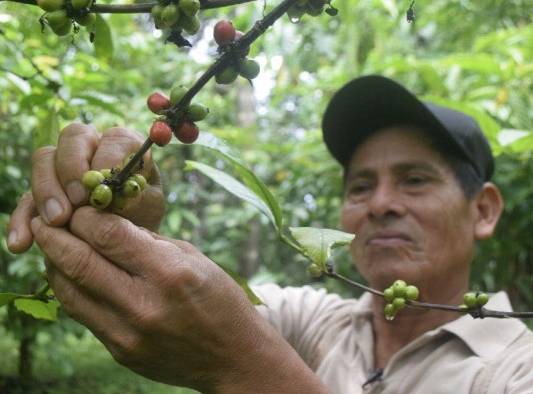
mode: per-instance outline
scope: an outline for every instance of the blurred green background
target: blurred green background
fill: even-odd
[[[329,98],[342,84],[359,75],[378,73],[397,79],[416,93],[463,110],[479,119],[498,157],[495,180],[502,189],[507,206],[495,238],[480,244],[472,274],[472,288],[490,291],[507,290],[516,309],[533,310],[533,140],[533,6],[526,0],[416,0],[416,23],[408,24],[405,15],[411,1],[377,0],[334,0],[339,16],[305,17],[296,25],[285,16],[254,44],[250,55],[260,63],[262,71],[252,87],[244,79],[226,87],[210,82],[196,98],[211,108],[210,117],[199,125],[236,147],[256,174],[267,184],[282,204],[287,225],[338,228],[341,193],[340,169],[323,147],[320,132],[321,115]],[[277,3],[260,1],[201,13],[202,30],[191,38],[193,49],[180,49],[165,43],[148,15],[104,15],[111,34],[100,33],[103,44],[96,53],[86,31],[60,39],[47,28],[42,34],[38,20],[41,13],[37,7],[3,1],[0,5],[0,226],[4,229],[18,199],[29,186],[32,149],[56,140],[60,128],[75,120],[93,124],[101,131],[114,125],[126,126],[146,134],[153,117],[146,107],[146,97],[155,90],[167,92],[175,81],[190,86],[217,56],[211,30],[218,19],[229,18],[243,32]],[[266,218],[200,174],[182,171],[185,159],[193,159],[224,169],[226,165],[202,147],[171,145],[164,149],[154,147],[154,155],[162,171],[168,204],[162,234],[192,242],[214,261],[241,274],[255,284],[272,281],[285,285],[299,285],[312,282],[306,273],[306,262],[277,240]],[[10,307],[0,308],[0,393],[174,393],[191,392],[148,381],[119,366],[87,330],[61,314],[57,323],[38,321]],[[16,257],[6,250],[4,230],[0,234],[0,291],[31,293],[41,285],[42,258],[36,248]],[[344,249],[335,254],[339,272],[359,280]],[[327,280],[312,283],[347,296],[359,295],[341,284]]]

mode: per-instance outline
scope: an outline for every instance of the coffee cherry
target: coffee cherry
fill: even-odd
[[[161,14],[161,19],[163,26],[168,28],[175,24],[178,20],[180,15],[179,16],[179,11],[177,6],[174,4],[170,4],[166,6],[165,6]]]
[[[102,183],[105,179],[104,175],[101,172],[93,170],[92,170],[85,172],[85,173],[82,178],[82,183],[87,189],[92,190]]]
[[[234,67],[230,66],[229,66],[215,76],[215,81],[220,84],[230,84],[235,81],[238,76],[238,72]]]
[[[96,22],[96,18],[95,14],[91,13],[89,13],[82,16],[75,16],[74,18],[76,22],[80,25],[85,26],[92,26]]]
[[[196,16],[192,16],[182,15],[179,19],[178,23],[187,33],[192,35],[197,33],[199,31],[200,27],[200,21],[198,17]]]
[[[147,105],[150,110],[151,111],[156,114],[160,114],[164,110],[170,108],[171,104],[170,99],[161,93],[155,92],[148,97],[147,101]]]
[[[189,106],[187,114],[189,119],[192,121],[200,121],[206,118],[209,112],[209,109],[205,106],[201,104],[195,103],[194,103]]]
[[[62,26],[70,24],[70,20],[68,16],[67,15],[66,10],[61,9],[61,10],[54,11],[46,13],[44,17],[50,26],[53,30],[56,28],[62,27]]]
[[[477,298],[475,294],[476,293],[471,292],[464,294],[463,300],[464,304],[469,308],[473,308],[477,306]]]
[[[111,169],[101,169],[100,172],[104,177],[104,178],[108,180],[112,179],[112,174],[113,176]]]
[[[113,196],[112,190],[108,186],[104,184],[100,184],[91,192],[90,197],[90,204],[94,207],[98,209],[104,209],[112,202]]]
[[[393,288],[395,297],[404,297],[405,295],[406,288],[407,286],[405,281],[401,280],[397,280],[393,283],[392,288]]]
[[[321,268],[316,264],[310,264],[308,268],[308,273],[314,278],[318,278],[322,276],[323,274],[323,272]]]
[[[49,12],[58,10],[64,7],[65,1],[66,0],[37,0],[37,5],[42,9],[45,11]]]
[[[76,10],[84,9],[90,7],[91,0],[71,0],[72,7]]]
[[[199,133],[199,129],[194,123],[190,122],[183,122],[178,129],[174,131],[174,134],[179,141],[186,144],[190,144],[194,142],[198,137]]]
[[[308,4],[306,7],[306,13],[311,16],[318,16],[322,13],[323,9],[323,7],[322,6],[316,7],[318,6],[313,6],[312,4]]]
[[[256,78],[260,71],[260,67],[258,63],[255,61],[251,59],[245,59],[241,61],[239,70],[239,74],[243,77],[250,80]]]
[[[410,285],[406,287],[405,295],[407,299],[407,300],[414,301],[418,299],[419,295],[419,291],[417,287],[412,285]]]
[[[396,311],[392,303],[387,303],[384,308],[384,314],[386,318],[390,318],[389,319],[394,317]]]
[[[162,18],[162,14],[164,7],[158,4],[151,8],[151,13],[155,23],[155,27],[159,29],[163,24]]]
[[[306,11],[305,7],[300,6],[296,4],[292,6],[291,7],[287,12],[287,14],[290,20],[295,22],[299,20],[304,15]]]
[[[153,142],[159,146],[164,146],[169,143],[172,137],[172,130],[168,124],[162,121],[155,121],[151,127],[150,132],[150,138]]]
[[[384,297],[384,299],[388,302],[392,302],[394,299],[394,290],[390,287],[383,291]]]
[[[247,46],[240,51],[240,56],[244,58],[245,57],[249,54],[250,50],[250,48],[251,47]],[[235,35],[234,42],[238,42],[244,35],[245,34],[241,31],[237,30]]]
[[[398,297],[394,299],[392,303],[396,312],[404,308],[406,303],[404,298],[400,297]]]
[[[182,85],[177,85],[179,86],[175,86],[171,89],[170,98],[171,105],[174,106],[179,102],[180,102],[184,95],[187,93],[188,89]]]
[[[147,184],[147,181],[143,175],[139,174],[134,174],[129,178],[135,181],[139,186],[141,191],[143,191],[145,188]]]
[[[183,14],[187,16],[191,17],[196,15],[200,8],[200,1],[198,0],[180,0],[179,5],[179,7]]]
[[[124,183],[123,187],[122,192],[125,197],[132,198],[136,197],[141,192],[139,184],[135,181],[131,179],[129,179]]]
[[[481,293],[476,296],[476,302],[478,307],[484,306],[489,300],[489,296],[485,293]]]
[[[66,24],[57,26],[50,25],[51,28],[54,33],[59,36],[64,36],[70,33],[72,28],[72,24],[69,19]]]
[[[231,21],[223,20],[217,22],[214,28],[214,38],[216,42],[219,46],[223,45],[227,45],[234,41],[235,37],[236,31]]]

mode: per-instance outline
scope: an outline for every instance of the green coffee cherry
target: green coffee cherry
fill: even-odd
[[[200,27],[200,21],[198,17],[197,16],[193,16],[181,15],[178,22],[179,24],[187,33],[192,35],[197,33],[199,31]]]
[[[464,295],[463,300],[464,304],[469,308],[475,308],[477,305],[477,298],[474,292],[469,292]]]
[[[389,319],[394,317],[396,311],[392,303],[387,303],[384,308],[384,313],[385,317]]]
[[[163,26],[162,15],[162,14],[164,7],[158,4],[152,8],[151,13],[155,23],[156,28],[159,28]]]
[[[188,89],[182,85],[180,85],[172,87],[170,94],[170,101],[172,106],[176,105],[183,97],[186,93],[187,93]]]
[[[54,33],[59,36],[63,36],[67,35],[71,32],[72,26],[72,25],[69,20],[66,24],[58,26],[54,26],[50,25],[51,28]]]
[[[247,59],[247,58],[242,60],[240,64],[239,70],[239,74],[243,77],[247,79],[253,79],[257,77],[260,71],[260,67],[258,63],[251,59]]]
[[[401,280],[397,280],[393,283],[392,287],[394,292],[394,296],[397,297],[405,297],[406,289],[407,285],[405,281]]]
[[[170,27],[176,23],[180,17],[178,7],[174,4],[169,4],[163,8],[161,15],[161,20],[164,27]]]
[[[102,183],[105,179],[104,175],[101,172],[93,170],[92,170],[85,172],[85,173],[82,178],[82,183],[87,189],[92,190]]]
[[[179,8],[185,16],[186,15],[192,17],[196,15],[200,8],[200,1],[198,0],[180,0],[179,4]]]
[[[392,302],[394,299],[394,290],[390,287],[383,291],[384,297],[384,299],[388,302]]]
[[[406,302],[404,298],[398,297],[394,299],[392,303],[396,312],[404,308],[406,304]]]
[[[287,13],[288,16],[291,21],[296,21],[300,19],[305,13],[306,9],[296,4],[290,7]]]
[[[194,103],[189,106],[188,111],[188,116],[190,120],[194,122],[199,121],[200,121],[206,118],[209,112],[209,108],[201,104],[195,103]]]
[[[229,84],[235,81],[239,74],[237,70],[233,67],[229,66],[215,76],[215,81],[219,84]]]
[[[78,10],[90,7],[91,0],[71,0],[72,7],[76,10]]]
[[[476,302],[478,307],[481,307],[485,305],[489,300],[489,296],[485,293],[481,293],[476,296]]]
[[[64,7],[65,1],[63,0],[37,0],[37,3],[39,7],[45,11],[55,11],[60,9]]]
[[[419,291],[417,287],[412,285],[410,285],[406,287],[405,294],[406,299],[410,301],[414,301],[418,299],[419,295]]]
[[[67,15],[66,10],[62,9],[59,10],[50,12],[49,12],[44,15],[44,17],[52,29],[58,28],[68,24],[70,24],[70,20],[68,16]]]
[[[90,197],[90,204],[94,207],[98,209],[104,209],[112,202],[113,196],[112,190],[108,186],[104,184],[100,184],[91,192]]]
[[[129,178],[136,182],[139,186],[141,191],[143,191],[145,188],[147,184],[147,181],[143,175],[139,174],[134,174]]]
[[[111,169],[101,169],[100,172],[104,177],[105,179],[109,180],[111,179],[113,174],[112,173]]]
[[[92,26],[96,22],[96,18],[95,14],[91,13],[89,13],[82,16],[75,16],[75,20],[79,25],[86,26]]]
[[[322,276],[323,272],[321,268],[316,264],[312,264],[308,267],[308,271],[311,276],[315,278],[318,278]]]
[[[311,16],[318,16],[322,13],[323,9],[323,6],[317,6],[310,3],[309,2],[306,6],[306,12]]]
[[[130,178],[124,184],[122,193],[127,197],[130,198],[136,197],[139,194],[141,190],[139,184],[135,181]]]

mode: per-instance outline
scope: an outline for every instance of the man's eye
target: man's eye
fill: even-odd
[[[369,190],[370,189],[370,185],[365,183],[360,183],[362,184],[355,184],[351,186],[350,185],[349,192],[352,194],[356,194],[363,193]]]
[[[405,182],[409,185],[421,185],[426,183],[427,181],[428,180],[424,177],[420,176],[416,176],[412,175],[414,176],[408,176],[405,180]]]

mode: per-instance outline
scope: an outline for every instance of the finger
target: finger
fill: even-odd
[[[122,349],[127,349],[135,342],[130,325],[114,311],[110,304],[94,298],[81,289],[72,281],[59,271],[54,268],[53,264],[45,259],[47,267],[48,280],[55,295],[68,315],[88,328],[97,338],[101,340],[114,356]]]
[[[60,135],[56,152],[56,171],[61,184],[71,202],[74,206],[78,206],[86,201],[88,196],[86,189],[81,183],[81,179],[85,172],[89,170],[91,161],[98,146],[99,141],[99,137],[96,131],[93,127],[79,123],[73,123],[68,126],[62,131]]]
[[[30,223],[32,218],[37,215],[34,201],[31,192],[27,192],[23,194],[11,216],[8,226],[8,230],[7,245],[9,250],[13,253],[22,253],[30,248],[33,242],[33,236],[31,230]]]
[[[66,229],[47,226],[40,217],[36,217],[30,222],[35,241],[39,246],[48,259],[48,264],[53,266],[54,270],[59,272],[67,278],[78,288],[83,290],[96,299],[104,300],[108,304],[126,309],[130,298],[133,281],[129,274],[104,258],[91,248],[88,244],[69,233]]]
[[[110,213],[98,211],[91,207],[82,207],[75,212],[70,223],[70,229],[72,233],[92,246],[98,253],[133,275],[142,275],[153,270],[161,271],[162,266],[171,269],[177,263],[176,259],[182,252],[175,245],[165,241],[157,240],[126,219]]]
[[[72,212],[72,206],[61,185],[55,171],[55,158],[56,148],[49,146],[38,149],[34,152],[32,158],[32,187],[33,197],[38,211],[47,224],[55,226],[63,226],[69,219]]]
[[[134,153],[142,146],[144,139],[140,134],[124,128],[114,127],[105,132],[102,137],[98,148],[94,156],[90,167],[96,169],[111,168],[123,164],[124,160],[132,153]],[[151,153],[148,150],[143,157],[143,167],[141,173],[148,179],[152,169]]]

